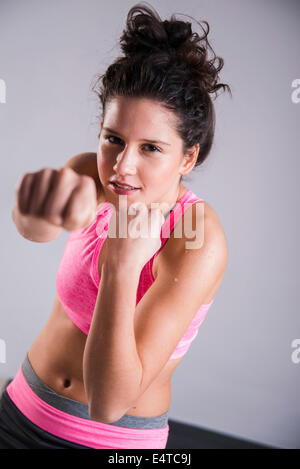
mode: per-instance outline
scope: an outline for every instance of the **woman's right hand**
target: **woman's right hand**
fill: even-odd
[[[65,229],[69,231],[75,230],[89,226],[96,217],[97,201],[97,193],[95,181],[90,176],[78,174],[71,168],[63,167],[57,170],[50,168],[44,168],[36,172],[23,174],[16,187],[16,203],[22,216],[34,217],[44,220],[51,224]]]

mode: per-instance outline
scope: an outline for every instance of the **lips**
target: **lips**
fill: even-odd
[[[139,187],[133,186],[129,184],[127,184],[124,182],[122,183],[118,181],[109,181],[113,184],[122,189],[129,189],[127,188],[134,189],[139,189]]]

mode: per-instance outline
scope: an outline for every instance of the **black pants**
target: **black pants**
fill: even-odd
[[[51,434],[34,424],[22,414],[12,401],[7,392],[5,388],[0,399],[0,449],[91,449],[91,448],[68,441]]]

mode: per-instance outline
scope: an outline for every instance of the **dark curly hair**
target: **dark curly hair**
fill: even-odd
[[[92,89],[100,99],[102,106],[102,119],[105,114],[105,109],[108,102],[116,96],[139,97],[154,99],[176,114],[176,131],[183,141],[183,152],[197,143],[201,145],[195,166],[201,165],[209,154],[213,141],[215,126],[215,110],[210,94],[217,98],[219,89],[228,90],[231,96],[230,86],[219,82],[219,73],[223,66],[224,62],[222,58],[216,56],[207,39],[209,31],[209,23],[203,21],[207,29],[197,22],[201,27],[204,33],[200,37],[197,32],[192,32],[191,23],[177,20],[174,14],[167,20],[162,21],[157,12],[141,2],[133,6],[128,12],[126,26],[120,38],[120,43],[124,56],[119,57],[109,66],[104,74],[97,77]],[[208,50],[212,51],[213,57],[208,59]]]

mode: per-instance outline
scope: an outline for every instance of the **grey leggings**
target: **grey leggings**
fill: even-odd
[[[36,374],[31,365],[27,355],[22,365],[22,370],[25,378],[32,390],[44,401],[53,407],[69,414],[86,419],[90,419],[87,404],[68,398],[58,394],[44,383]],[[125,414],[118,420],[109,424],[130,428],[149,429],[165,427],[168,423],[168,412],[154,417],[138,417]]]

